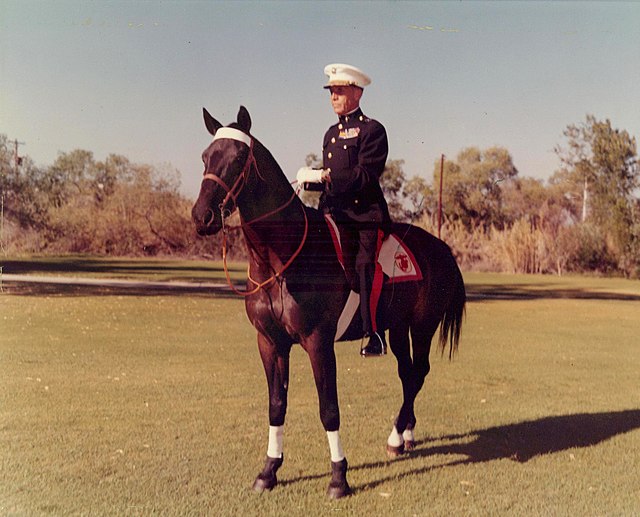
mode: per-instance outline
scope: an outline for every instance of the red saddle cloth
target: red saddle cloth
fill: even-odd
[[[381,266],[384,273],[387,277],[385,281],[388,283],[408,281],[417,281],[423,278],[420,268],[412,252],[397,234],[390,234],[383,242],[378,257],[378,261]],[[344,269],[344,263],[339,230],[334,220],[328,215],[324,215],[329,228],[338,258]]]
[[[385,275],[385,283],[388,284],[397,282],[418,281],[423,278],[420,268],[412,252],[402,240],[396,234],[390,234],[383,242],[378,257],[378,261]],[[347,331],[354,320],[360,303],[360,295],[351,290],[338,322],[335,341],[350,339]],[[325,215],[339,261],[344,269],[344,263],[339,230],[334,220],[330,216]]]

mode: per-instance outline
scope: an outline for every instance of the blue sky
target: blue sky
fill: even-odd
[[[584,122],[587,113],[612,122],[613,126],[640,138],[640,2],[366,2],[344,1],[337,2],[67,1],[0,1],[0,133],[27,143],[21,150],[41,165],[52,164],[59,152],[86,148],[102,161],[109,153],[123,154],[135,162],[172,166],[179,169],[184,193],[196,196],[202,172],[200,156],[210,139],[200,118],[203,105],[224,124],[233,121],[241,103],[252,113],[254,135],[267,146],[291,179],[310,151],[320,154],[322,135],[335,118],[329,103],[323,67],[330,62],[346,62],[360,67],[373,78],[361,101],[364,112],[387,126],[391,159],[404,159],[406,176],[420,175],[431,181],[434,164],[442,153],[453,159],[463,147],[501,145],[509,150],[521,175],[547,179],[560,165],[554,151],[567,124]]]

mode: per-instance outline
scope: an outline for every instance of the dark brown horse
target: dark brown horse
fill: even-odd
[[[199,196],[192,210],[192,217],[199,235],[213,234],[224,228],[226,216],[238,209],[249,256],[249,276],[246,295],[246,312],[256,330],[259,349],[266,375],[269,392],[269,440],[265,465],[253,484],[256,491],[270,490],[277,484],[276,472],[282,463],[282,436],[287,406],[290,349],[298,342],[309,355],[319,399],[320,418],[328,437],[332,463],[332,476],[328,490],[329,497],[338,498],[351,493],[346,476],[347,464],[338,434],[340,424],[334,346],[338,319],[350,293],[349,283],[338,260],[327,223],[318,211],[303,205],[270,152],[250,134],[251,120],[246,108],[240,107],[236,122],[225,128],[204,109],[205,126],[215,138],[202,155],[205,171]],[[422,272],[422,280],[384,285],[380,306],[389,334],[390,350],[396,355],[404,399],[387,444],[388,453],[393,457],[414,446],[413,430],[415,425],[414,402],[430,369],[429,356],[432,338],[440,325],[439,344],[442,351],[448,343],[450,356],[457,349],[466,298],[462,276],[448,246],[420,228],[404,224],[394,224],[393,230],[409,246]],[[362,336],[347,332],[344,338],[355,339]]]

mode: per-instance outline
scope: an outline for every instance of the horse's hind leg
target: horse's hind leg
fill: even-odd
[[[431,341],[439,322],[435,319],[433,323],[424,323],[411,326],[411,347],[413,351],[413,358],[410,353],[409,334],[408,329],[399,329],[390,333],[391,348],[398,359],[398,371],[403,387],[403,403],[387,443],[387,454],[393,458],[405,451],[413,448],[415,443],[413,433],[416,422],[414,407],[415,400],[423,385],[426,377],[430,370],[429,356]]]
[[[402,384],[403,394],[403,403],[391,433],[387,442],[387,454],[391,457],[396,457],[405,451],[405,445],[402,433],[407,425],[408,419],[413,413],[413,363],[410,351],[409,331],[408,326],[403,326],[399,328],[395,327],[390,329],[389,334],[390,347],[397,360],[397,371]]]
[[[283,434],[286,411],[289,376],[289,360],[290,344],[280,347],[270,338],[258,332],[258,345],[268,383],[269,397],[269,440],[266,461],[263,469],[254,482],[253,489],[258,492],[272,490],[277,484],[276,473],[283,461]]]

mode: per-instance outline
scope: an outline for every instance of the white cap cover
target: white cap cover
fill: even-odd
[[[361,70],[351,65],[337,63],[328,65],[324,68],[324,72],[329,78],[328,82],[323,88],[328,88],[332,86],[341,86],[354,85],[363,88],[371,83],[371,79]]]

